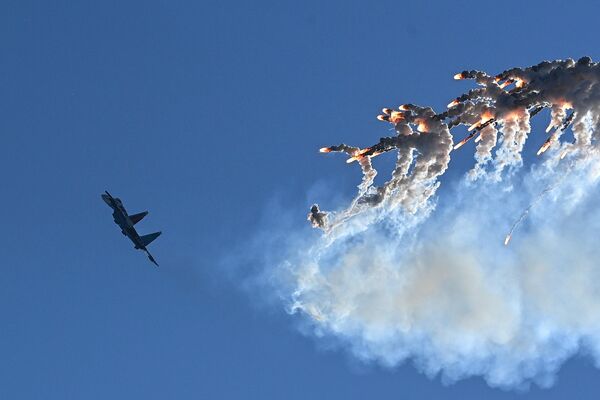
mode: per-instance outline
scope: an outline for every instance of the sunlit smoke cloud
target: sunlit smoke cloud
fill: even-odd
[[[600,114],[600,67],[586,56],[578,60],[545,61],[529,68],[513,68],[493,76],[480,71],[463,71],[454,78],[474,80],[479,87],[454,99],[443,113],[436,113],[432,108],[406,104],[395,110],[386,107],[377,119],[392,124],[396,133],[365,149],[344,145],[322,148],[320,152],[344,152],[360,164],[363,175],[358,192],[348,206],[326,213],[315,204],[307,218],[322,232],[321,236],[290,240],[279,262],[269,265],[265,272],[290,312],[302,315],[317,335],[336,339],[359,359],[392,367],[409,361],[430,377],[440,375],[448,382],[480,375],[492,386],[515,388],[534,382],[543,387],[551,385],[563,361],[584,351],[600,366],[600,279],[598,233],[600,226],[600,210],[597,206],[600,165],[599,128]],[[472,139],[477,142],[474,167],[439,200],[435,195],[454,151],[463,151],[463,145]],[[396,164],[388,181],[377,187],[371,159],[387,151],[397,151]],[[534,166],[524,168],[522,155],[529,135],[541,135],[547,139]],[[547,133],[531,131],[530,119],[547,107],[551,119]],[[469,128],[466,138],[456,142],[450,130],[461,124]],[[562,140],[571,128],[574,140]]]

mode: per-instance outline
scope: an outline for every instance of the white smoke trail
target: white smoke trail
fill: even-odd
[[[480,136],[478,138],[479,142],[476,148],[476,152],[475,156],[476,162],[475,166],[468,174],[469,179],[473,181],[483,177],[486,173],[485,167],[492,161],[492,149],[496,146],[498,130],[492,124],[481,130]]]
[[[450,381],[481,375],[490,385],[512,388],[534,382],[544,387],[551,385],[561,364],[576,353],[588,353],[600,368],[600,276],[598,234],[600,227],[600,210],[597,206],[600,153],[597,142],[600,101],[600,69],[587,58],[579,60],[544,62],[529,68],[508,70],[494,78],[477,71],[463,71],[458,78],[474,78],[482,87],[459,97],[448,111],[437,115],[430,109],[409,105],[379,118],[393,123],[399,136],[385,139],[362,153],[356,147],[349,152],[370,175],[373,166],[362,161],[387,150],[398,149],[398,160],[391,179],[380,187],[374,187],[372,178],[364,178],[356,198],[348,208],[329,215],[331,222],[317,241],[292,242],[277,269],[266,272],[291,313],[304,314],[318,336],[337,338],[359,359],[394,366],[409,360],[430,377],[439,374]],[[560,145],[559,136],[539,164],[523,171],[521,154],[530,131],[530,113],[533,107],[552,107],[552,127],[567,125],[565,109],[574,109],[573,131],[575,142]],[[452,141],[449,128],[461,123],[471,125],[482,136],[476,152],[476,164],[461,184],[438,203],[434,196],[450,160]],[[525,211],[528,218],[520,220],[519,236],[506,248],[503,241],[515,218]],[[518,87],[507,92],[504,88],[510,81]],[[500,147],[493,153],[498,134]],[[409,125],[418,125],[416,132]]]
[[[528,174],[521,186],[530,188],[527,195],[515,196],[515,191],[496,190],[499,184],[492,183],[485,187],[461,186],[454,204],[439,208],[417,226],[391,232],[375,226],[331,243],[319,242],[299,259],[289,260],[294,267],[289,271],[295,283],[290,291],[290,312],[305,311],[321,334],[337,337],[360,359],[393,366],[410,359],[421,370],[431,377],[439,373],[451,381],[481,374],[492,386],[515,387],[531,380],[543,386],[549,385],[562,362],[579,351],[590,352],[600,365],[600,273],[596,260],[600,255],[595,238],[600,227],[600,210],[595,209],[597,173],[593,177],[588,165],[571,174],[573,181],[546,196],[545,205],[531,209],[529,229],[522,229],[512,246],[504,247],[502,241],[515,211],[539,190],[539,183],[554,179],[561,173],[538,176],[540,172]],[[398,214],[396,223],[402,227],[403,217]],[[600,168],[600,159],[594,159],[594,169]]]

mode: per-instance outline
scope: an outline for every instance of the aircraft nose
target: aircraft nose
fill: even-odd
[[[109,205],[111,204],[109,198],[106,194],[102,194],[101,196],[105,203],[107,203]]]

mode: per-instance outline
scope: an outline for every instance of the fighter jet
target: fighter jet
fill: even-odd
[[[139,249],[145,252],[151,262],[158,266],[158,264],[147,249],[148,245],[161,235],[161,232],[157,232],[141,236],[137,232],[134,226],[148,214],[148,211],[141,212],[133,215],[129,215],[123,205],[120,199],[112,197],[109,192],[105,191],[106,193],[101,195],[102,199],[113,209],[113,218],[115,223],[121,228],[121,232],[133,242],[135,249]]]

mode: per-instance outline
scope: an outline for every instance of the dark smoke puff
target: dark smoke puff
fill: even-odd
[[[589,66],[592,64],[592,60],[590,57],[586,56],[582,57],[577,61],[578,66],[579,65]]]
[[[311,208],[309,213],[306,219],[311,222],[314,228],[319,228],[324,229],[327,224],[327,212],[321,212],[319,208],[318,204],[314,204]]]

